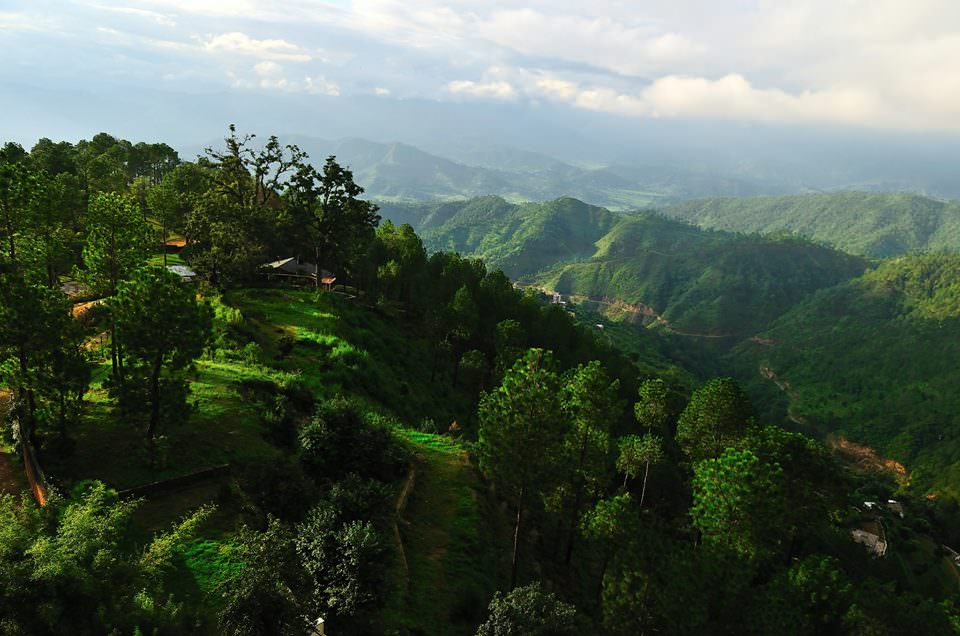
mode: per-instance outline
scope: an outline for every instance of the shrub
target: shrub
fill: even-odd
[[[302,429],[299,437],[300,459],[308,475],[319,481],[328,480],[336,482],[350,473],[383,481],[391,481],[401,476],[406,462],[405,452],[378,414],[366,416],[357,405],[342,398],[335,398],[319,405],[314,419]]]

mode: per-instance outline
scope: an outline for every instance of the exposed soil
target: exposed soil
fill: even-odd
[[[849,464],[857,470],[886,473],[891,475],[901,482],[905,482],[909,476],[908,472],[904,465],[894,460],[880,456],[874,449],[851,441],[842,436],[836,435],[829,435],[827,440],[828,445],[833,449]]]

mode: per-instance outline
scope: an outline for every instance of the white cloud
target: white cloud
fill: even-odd
[[[308,76],[304,78],[304,89],[307,93],[314,94],[321,94],[333,97],[339,97],[341,93],[339,85],[320,76],[312,77]]]
[[[517,92],[511,84],[505,81],[477,82],[466,80],[456,80],[448,83],[446,88],[450,93],[481,98],[490,98],[502,100],[511,100],[516,98]]]
[[[257,57],[262,59],[301,62],[311,61],[311,56],[296,45],[281,39],[255,39],[241,32],[231,32],[209,37],[202,44],[204,49],[211,52],[222,52]]]
[[[392,93],[388,88],[382,87],[375,87],[373,90],[374,94],[378,96],[388,96]]]
[[[134,7],[124,6],[92,5],[95,8],[114,13],[130,15],[144,18],[152,20],[158,24],[168,27],[175,27],[177,23],[173,15],[158,12]]]
[[[641,75],[697,58],[705,52],[705,47],[687,36],[674,32],[659,33],[654,22],[630,24],[610,16],[590,16],[556,13],[545,14],[529,8],[499,11],[478,23],[475,28],[487,40],[527,55],[595,66],[602,69],[628,75]]]
[[[875,122],[893,123],[894,114],[886,110],[881,102],[868,93],[842,89],[811,91],[793,94],[774,88],[757,88],[741,75],[731,74],[717,79],[681,76],[661,77],[635,93],[621,92],[602,86],[582,86],[550,77],[536,79],[529,87],[530,94],[568,103],[581,108],[638,117],[670,117],[712,119],[727,119],[778,122],[804,122],[861,124]]]
[[[34,13],[20,12],[0,11],[0,37],[5,32],[11,33],[16,32],[26,32],[47,33],[59,31],[62,26],[59,19],[46,15]]]
[[[267,77],[280,75],[283,71],[283,67],[275,62],[271,61],[263,61],[254,65],[253,69],[256,74],[262,77]]]
[[[715,118],[783,122],[829,122],[886,128],[960,131],[960,2],[954,0],[805,0],[798,2],[766,0],[651,0],[642,3],[617,0],[379,0],[76,0],[66,3],[14,1],[15,9],[0,10],[0,38],[4,40],[5,68],[33,69],[47,61],[52,75],[92,76],[111,72],[121,55],[132,76],[169,73],[191,68],[180,89],[225,76],[236,87],[330,94],[358,93],[436,99],[550,100],[585,109],[643,117]]]

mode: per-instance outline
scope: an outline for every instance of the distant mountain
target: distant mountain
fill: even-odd
[[[742,342],[733,352],[733,359],[754,395],[768,395],[761,403],[780,402],[793,421],[819,433],[839,433],[910,466],[913,482],[922,489],[952,487],[956,497],[960,463],[960,372],[956,361],[960,356],[960,255],[916,255],[885,261],[874,270],[831,289],[818,292],[777,320],[758,340]]]
[[[877,258],[896,256],[918,250],[941,250],[960,251],[960,202],[946,202],[913,194],[897,193],[837,192],[833,193],[770,197],[742,198],[714,198],[689,201],[668,207],[664,211],[668,216],[695,224],[703,228],[762,234],[792,232],[852,253]]]
[[[448,249],[483,258],[490,266],[502,268],[509,275],[560,293],[607,301],[648,321],[659,315],[660,323],[673,330],[712,336],[750,336],[765,328],[769,323],[812,292],[858,276],[867,267],[865,260],[802,240],[738,236],[732,233],[704,230],[651,213],[621,215],[567,197],[544,203],[514,204],[497,197],[484,197],[468,201],[384,207],[381,214],[397,222],[409,222],[417,229],[430,249]]]
[[[328,140],[302,136],[283,136],[284,143],[297,143],[317,164],[330,155],[335,155],[340,163],[351,168],[358,183],[363,186],[370,197],[388,202],[411,202],[462,199],[486,195],[496,195],[515,202],[548,200],[569,196],[614,210],[625,210],[664,205],[698,196],[729,195],[748,195],[790,192],[782,186],[658,165],[618,165],[586,167],[575,166],[538,153],[508,147],[475,145],[455,151],[456,160],[433,154],[404,143],[381,143],[355,138]]]

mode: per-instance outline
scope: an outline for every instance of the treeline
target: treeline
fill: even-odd
[[[843,469],[824,446],[800,434],[758,424],[751,404],[733,379],[715,379],[694,392],[686,405],[659,379],[643,382],[633,409],[636,432],[618,437],[609,427],[626,406],[616,398],[616,385],[597,362],[560,374],[547,351],[533,349],[516,362],[499,386],[481,399],[478,453],[481,469],[516,512],[510,589],[528,579],[539,579],[556,593],[545,594],[539,582],[494,600],[490,620],[478,633],[710,634],[901,634],[918,628],[925,633],[954,634],[952,608],[895,585],[890,572],[875,566],[849,537],[860,518],[852,504],[862,491],[877,488]]]

